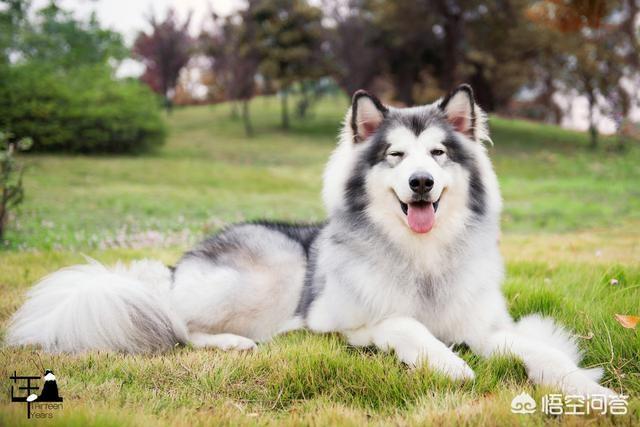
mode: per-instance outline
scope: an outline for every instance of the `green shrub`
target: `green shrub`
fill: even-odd
[[[157,97],[146,87],[134,80],[117,80],[112,77],[110,69],[105,65],[85,66],[69,71],[58,71],[33,63],[4,67],[0,72],[0,127],[11,128],[16,134],[33,136],[33,151],[90,153],[99,152],[119,153],[147,151],[164,143],[166,131]]]

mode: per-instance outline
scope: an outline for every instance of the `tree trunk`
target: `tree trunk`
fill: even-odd
[[[168,114],[171,114],[173,110],[173,103],[170,97],[167,95],[164,100],[165,108]]]
[[[239,116],[238,110],[238,106],[237,102],[232,100],[230,103],[231,107],[230,112],[230,117],[232,120],[236,120]]]
[[[282,121],[281,125],[283,129],[288,130],[290,126],[289,122],[288,99],[288,88],[286,88],[281,91],[281,117]]]
[[[590,143],[589,148],[595,150],[598,146],[598,132],[596,127],[594,124],[590,124],[589,130],[590,138]]]
[[[297,115],[303,120],[307,115],[308,110],[310,106],[310,101],[307,84],[305,82],[301,82],[300,86],[301,90],[301,98],[297,105]]]
[[[0,241],[3,239],[4,235],[5,228],[7,216],[7,210],[5,196],[6,198],[6,189],[3,189],[3,193],[1,202],[0,207]]]
[[[406,106],[408,107],[413,106],[414,102],[413,95],[413,80],[409,74],[410,73],[403,73],[403,75],[397,75],[394,79],[394,83],[396,94],[396,98]]]
[[[589,129],[590,141],[589,148],[596,149],[598,145],[598,132],[597,127],[595,121],[594,109],[596,104],[596,100],[595,95],[592,91],[588,91],[587,95],[589,103]]]
[[[246,136],[248,137],[252,137],[253,135],[253,130],[250,118],[249,104],[250,100],[246,99],[242,101],[242,118],[244,126]]]
[[[444,56],[443,67],[443,74],[441,80],[441,89],[448,92],[454,89],[455,86],[460,83],[458,80],[458,69],[459,57],[461,49],[459,49],[460,42],[463,37],[462,17],[460,13],[456,12],[449,12],[448,7],[444,6],[447,11],[446,16],[446,20],[444,25],[445,37],[445,52],[448,53]]]
[[[493,112],[496,104],[491,83],[485,78],[483,65],[479,63],[472,63],[475,72],[469,77],[469,81],[474,91],[475,101],[482,107],[484,111]]]

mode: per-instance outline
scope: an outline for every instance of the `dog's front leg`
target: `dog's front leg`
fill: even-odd
[[[577,366],[578,360],[574,357],[579,356],[577,349],[567,352],[564,347],[568,347],[570,343],[562,343],[561,347],[557,341],[554,345],[551,335],[546,338],[536,337],[521,332],[515,327],[506,326],[487,335],[481,335],[465,340],[472,350],[482,356],[489,357],[498,354],[511,354],[521,359],[525,366],[528,376],[535,384],[557,388],[567,394],[592,395],[616,395],[613,391],[598,384],[598,380],[602,373],[601,369],[584,369]]]
[[[397,358],[411,367],[421,366],[424,362],[431,368],[448,376],[453,379],[474,379],[474,373],[464,360],[459,357],[443,343],[431,334],[427,327],[415,319],[408,317],[391,317],[371,326],[367,326],[354,330],[344,331],[350,344],[358,346],[374,345],[384,351],[394,350]]]

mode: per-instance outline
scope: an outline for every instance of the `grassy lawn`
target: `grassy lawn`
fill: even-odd
[[[614,319],[615,313],[640,315],[640,146],[622,155],[607,151],[608,139],[598,151],[588,151],[586,135],[531,123],[492,118],[492,136],[496,146],[490,149],[499,175],[505,202],[502,245],[509,272],[505,286],[511,312],[516,318],[534,311],[549,315],[576,331],[585,354],[584,366],[603,366],[606,385],[631,396],[628,416],[575,416],[515,415],[510,412],[511,399],[525,390],[537,399],[551,390],[534,389],[519,362],[501,357],[483,361],[461,348],[462,355],[476,372],[477,380],[465,384],[453,383],[425,369],[411,372],[387,355],[368,349],[351,349],[337,336],[313,336],[302,331],[282,336],[249,354],[178,348],[161,356],[127,356],[97,353],[78,357],[44,354],[34,349],[0,349],[0,380],[7,391],[14,369],[20,374],[40,374],[50,366],[56,373],[65,408],[43,423],[55,425],[270,424],[438,424],[577,424],[631,425],[640,423],[640,330],[623,329]],[[169,119],[171,134],[167,145],[154,154],[138,157],[30,156],[26,184],[27,198],[0,252],[0,326],[3,335],[9,317],[23,301],[25,290],[43,275],[67,264],[82,262],[81,252],[106,262],[152,256],[172,264],[191,243],[228,222],[262,217],[295,220],[323,219],[320,192],[322,167],[331,149],[347,101],[337,98],[324,100],[306,121],[297,120],[288,134],[277,129],[279,113],[275,99],[258,99],[252,103],[257,137],[245,139],[240,121],[231,119],[228,105],[178,109]],[[0,425],[29,425],[24,404],[9,403],[8,391],[0,393]]]

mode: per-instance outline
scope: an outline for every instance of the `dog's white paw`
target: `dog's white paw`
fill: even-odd
[[[224,334],[218,334],[192,333],[190,336],[190,340],[193,345],[198,348],[217,348],[226,351],[234,350],[241,351],[246,351],[255,349],[257,345],[254,341],[248,338],[233,334],[226,333]]]
[[[476,377],[474,372],[465,361],[452,352],[447,353],[441,353],[429,354],[426,362],[429,367],[448,376],[449,377],[454,380],[472,380]]]
[[[601,396],[614,397],[619,394],[610,389],[602,386],[597,382],[593,380],[591,376],[584,372],[584,370],[579,370],[567,375],[561,382],[560,387],[565,394],[576,394],[586,396]]]
[[[231,350],[242,351],[246,351],[256,349],[257,345],[253,340],[241,336],[229,334],[229,337],[225,336],[218,344],[218,348],[227,351]]]
[[[415,351],[404,354],[402,360],[411,367],[414,368],[425,364],[431,369],[445,375],[453,380],[474,380],[475,374],[466,362],[448,349],[440,351],[423,352]]]

